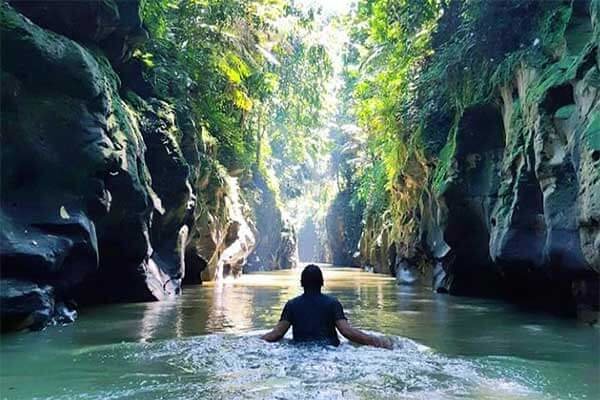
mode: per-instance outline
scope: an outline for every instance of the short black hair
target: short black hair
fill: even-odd
[[[318,266],[313,264],[309,264],[303,269],[301,276],[301,283],[302,287],[306,290],[318,290],[322,287],[324,282],[322,272]]]

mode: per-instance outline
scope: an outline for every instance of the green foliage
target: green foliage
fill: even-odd
[[[534,0],[495,1],[479,0],[448,0],[422,1],[400,0],[360,0],[357,15],[348,25],[353,43],[346,53],[344,79],[350,99],[344,101],[351,106],[366,140],[361,163],[354,170],[355,199],[366,203],[366,215],[381,215],[384,209],[390,210],[395,221],[408,224],[406,229],[414,229],[410,218],[428,186],[438,193],[444,192],[447,181],[452,180],[456,130],[465,108],[480,104],[493,104],[500,98],[497,89],[513,79],[516,68],[523,63],[539,67],[556,60],[564,46],[565,29],[571,16],[570,2]]]
[[[249,169],[254,165],[264,174],[274,191],[279,187],[277,175],[294,168],[326,150],[324,139],[316,133],[323,122],[323,101],[326,91],[325,85],[331,77],[332,69],[326,49],[310,35],[315,29],[314,18],[282,0],[144,0],[142,8],[143,19],[152,36],[145,48],[133,54],[147,66],[146,76],[158,96],[192,111],[196,124],[215,138],[218,158],[229,169]]]
[[[242,123],[244,115],[252,106],[251,94],[245,82],[252,70],[258,66],[260,61],[256,50],[257,40],[254,34],[261,23],[254,23],[254,16],[246,9],[250,2],[240,1],[196,0],[192,1],[174,0],[146,0],[142,7],[142,17],[152,36],[140,57],[148,67],[146,75],[158,96],[181,105],[182,100],[188,109],[192,110],[198,126],[206,128],[219,142],[218,151],[221,161],[231,168],[238,168],[252,161],[253,145],[244,140],[245,134]]]
[[[365,214],[378,215],[387,210],[392,219],[403,221],[416,208],[425,189],[432,187],[439,195],[453,177],[453,163],[457,126],[465,109],[480,104],[493,104],[498,101],[497,89],[512,80],[516,68],[523,63],[538,67],[554,62],[564,51],[565,29],[571,17],[571,3],[562,1],[524,0],[503,1],[467,0],[359,0],[355,15],[344,20],[350,39],[344,51],[336,126],[323,129],[329,110],[327,100],[334,68],[326,47],[318,36],[323,27],[313,11],[307,12],[284,0],[145,0],[142,14],[154,40],[134,54],[147,68],[147,77],[158,95],[192,111],[197,125],[211,134],[220,161],[229,169],[254,169],[266,178],[269,188],[288,199],[300,196],[303,183],[320,173],[322,155],[331,151],[338,189],[353,194],[355,204],[365,205]],[[572,55],[567,67],[569,75],[580,60]],[[552,75],[539,85],[542,95],[544,87],[555,83]]]
[[[278,68],[280,79],[278,89],[269,104],[273,116],[267,127],[274,153],[283,159],[299,163],[304,161],[308,158],[309,154],[322,153],[324,142],[317,132],[323,123],[323,94],[327,91],[326,84],[332,73],[332,68],[326,49],[320,44],[307,42],[301,39],[297,32],[293,32],[285,37],[274,49],[274,54],[282,61]]]
[[[353,90],[355,114],[359,124],[367,137],[368,160],[364,167],[358,169],[358,183],[357,198],[366,203],[366,212],[377,214],[390,206],[390,194],[400,190],[401,177],[419,151],[420,139],[414,136],[408,118],[415,91],[414,82],[421,73],[423,65],[431,53],[430,41],[440,10],[439,1],[381,0],[359,2],[357,21],[353,23],[356,28],[350,33],[359,50],[358,57],[349,57],[357,66],[357,74],[352,74],[349,69],[346,82]]]
[[[389,197],[384,189],[387,185],[387,177],[384,164],[381,160],[376,162],[366,167],[362,172],[355,194],[355,199],[353,205],[364,204],[369,213],[376,214],[384,212],[389,205]]]
[[[270,161],[269,167],[274,170],[273,175],[285,183],[279,186],[284,197],[291,198],[299,196],[303,193],[302,188],[311,175],[320,158],[329,151],[327,138],[322,128],[327,117],[326,106],[327,85],[333,74],[331,60],[326,48],[319,40],[318,32],[320,28],[311,13],[304,15],[295,9],[289,7],[285,20],[289,26],[280,33],[277,44],[270,50],[279,63],[270,65],[269,73],[277,77],[276,84],[269,97],[263,100],[255,115],[256,124],[261,131],[259,136],[263,158]]]

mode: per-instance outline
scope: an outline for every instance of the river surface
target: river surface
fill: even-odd
[[[104,306],[84,310],[75,324],[51,327],[42,332],[3,335],[0,345],[0,398],[8,399],[306,399],[600,399],[600,329],[538,313],[530,313],[497,301],[435,295],[426,289],[397,286],[392,278],[351,269],[329,268],[325,271],[326,291],[340,298],[350,322],[361,328],[391,336],[397,346],[392,351],[352,345],[345,340],[339,348],[315,345],[299,346],[290,343],[291,330],[282,342],[271,345],[258,339],[259,334],[276,323],[286,299],[300,293],[299,271],[283,271],[246,275],[239,279],[185,289],[181,297],[172,301]]]

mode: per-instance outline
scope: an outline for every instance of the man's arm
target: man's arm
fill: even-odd
[[[393,345],[390,340],[386,338],[382,338],[366,334],[360,330],[355,328],[350,325],[346,319],[338,319],[335,323],[337,328],[341,334],[349,340],[356,343],[360,344],[389,349],[393,349]]]
[[[283,338],[286,333],[289,329],[291,325],[288,321],[284,320],[280,320],[276,326],[269,332],[260,337],[261,339],[269,342],[275,342]]]

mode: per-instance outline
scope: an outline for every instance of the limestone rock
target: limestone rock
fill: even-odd
[[[13,302],[23,301],[29,308],[19,318],[1,314],[3,326],[42,326],[53,319],[64,322],[74,319],[73,300],[82,305],[121,301],[151,301],[179,294],[183,280],[190,284],[240,272],[251,258],[259,261],[261,268],[292,268],[297,262],[297,233],[282,214],[275,197],[260,176],[248,183],[247,171],[227,171],[217,160],[216,150],[205,138],[204,129],[196,125],[185,99],[175,105],[156,98],[151,85],[145,81],[139,61],[129,61],[132,48],[146,37],[139,14],[139,0],[43,1],[14,0],[0,4],[2,133],[0,147],[0,273],[3,286],[20,293]]]
[[[2,331],[15,330],[19,330],[28,328],[34,330],[43,329],[51,320],[54,314],[54,310],[55,306],[53,289],[49,286],[42,286],[29,282],[13,279],[2,279],[0,282],[0,318]]]
[[[146,147],[136,112],[119,94],[119,80],[106,58],[64,37],[38,27],[3,3],[1,9],[2,61],[2,164],[0,252],[3,279],[12,277],[42,285],[51,284],[55,289],[52,295],[59,299],[77,298],[81,303],[114,300],[135,300],[152,299],[178,290],[178,284],[168,284],[178,273],[153,267],[150,233],[152,215],[164,208],[151,185],[151,178],[145,162]]]
[[[244,190],[252,211],[253,219],[256,223],[257,241],[255,249],[248,257],[248,263],[244,267],[244,271],[248,272],[287,268],[294,268],[298,262],[298,249],[296,232],[277,204],[274,195],[268,187],[262,175],[257,171],[253,171],[253,180],[247,183]]]
[[[411,180],[428,183],[417,196],[405,204],[401,221],[394,220],[385,212],[367,217],[360,244],[361,258],[376,270],[394,273],[403,281],[405,265],[428,265],[421,272],[423,278],[430,279],[434,290],[457,294],[501,296],[572,314],[597,315],[600,306],[599,281],[600,263],[600,68],[598,5],[594,2],[577,2],[567,6],[570,19],[550,61],[540,64],[526,58],[512,68],[512,74],[500,83],[485,101],[475,102],[467,95],[464,108],[457,107],[454,124],[444,136],[438,132],[428,132],[425,136],[433,138],[445,137],[445,146],[437,144],[428,166],[414,171],[430,171],[428,176],[420,176],[406,165],[405,175],[399,178],[403,198],[411,198]]]
[[[331,255],[331,263],[336,265],[349,266],[357,265],[357,261],[353,255],[357,251],[361,233],[362,208],[358,207],[352,207],[350,203],[352,193],[349,191],[339,192],[328,210],[326,219],[327,239],[327,246]]]
[[[129,57],[132,46],[148,38],[147,34],[143,28],[139,10],[139,0],[92,0],[80,1],[58,0],[10,0],[9,3],[24,15],[40,26],[79,42],[100,44],[112,61],[123,61]]]

